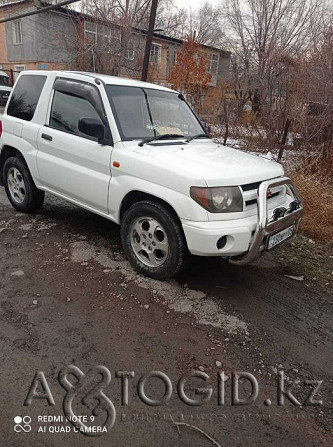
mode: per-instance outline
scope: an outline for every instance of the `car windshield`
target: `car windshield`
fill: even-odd
[[[0,75],[0,86],[8,86],[9,88],[10,84],[10,81],[9,77],[2,75]]]
[[[176,93],[154,89],[133,87],[129,86],[107,85],[106,90],[117,124],[122,140],[151,139],[158,137],[170,135],[173,138],[191,137],[205,132],[200,123],[184,99],[182,95]]]

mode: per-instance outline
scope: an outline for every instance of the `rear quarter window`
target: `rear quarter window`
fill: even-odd
[[[26,121],[31,121],[33,118],[41,93],[46,80],[46,76],[38,75],[22,75],[15,85],[11,99],[7,109],[7,114],[16,118],[22,119]]]

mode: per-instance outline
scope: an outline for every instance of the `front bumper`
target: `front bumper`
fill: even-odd
[[[299,193],[288,177],[283,177],[277,179],[265,181],[260,184],[257,194],[257,215],[241,219],[226,221],[198,222],[182,221],[184,231],[188,247],[190,252],[195,255],[206,256],[217,256],[228,257],[232,263],[240,265],[248,264],[265,251],[267,237],[278,232],[287,227],[293,225],[297,228],[303,212],[303,207]],[[286,202],[282,205],[287,208],[294,200],[299,201],[299,208],[291,212],[286,213],[283,217],[273,220],[271,216],[274,210],[267,211],[267,190],[275,186],[286,185],[288,192]],[[220,248],[216,247],[218,241],[222,236],[226,236],[224,245]]]

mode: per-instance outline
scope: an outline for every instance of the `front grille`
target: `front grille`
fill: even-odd
[[[242,190],[244,191],[257,190],[262,182],[254,182],[256,183],[244,184],[246,185],[241,185]]]
[[[257,192],[259,187],[262,182],[255,182],[249,184],[241,185],[241,188],[243,193],[244,203],[245,209],[255,207],[257,204]],[[278,197],[284,194],[285,188],[284,186],[279,186],[277,187],[271,188],[271,194],[267,199],[268,201]]]
[[[245,205],[248,206],[252,205],[257,204],[257,199],[253,199],[245,201]],[[267,196],[267,200],[269,200],[280,195],[280,192],[274,192],[276,193],[272,193],[272,195],[268,197]]]

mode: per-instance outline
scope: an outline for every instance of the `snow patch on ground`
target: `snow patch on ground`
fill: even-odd
[[[78,241],[71,244],[71,260],[78,263],[86,263],[90,261],[95,261],[103,267],[112,271],[118,270],[123,274],[127,281],[133,281],[138,287],[146,289],[155,290],[169,308],[180,313],[193,315],[196,320],[199,324],[212,326],[223,329],[230,334],[241,332],[248,333],[247,324],[236,316],[225,313],[222,308],[209,298],[203,292],[184,287],[175,280],[163,281],[159,281],[143,277],[139,275],[133,270],[128,261],[123,258],[117,261],[112,258],[107,250],[99,249],[98,253],[94,247],[86,241]]]
[[[24,231],[30,231],[32,229],[33,225],[31,224],[24,224],[20,226],[19,225],[19,229],[20,229]]]

